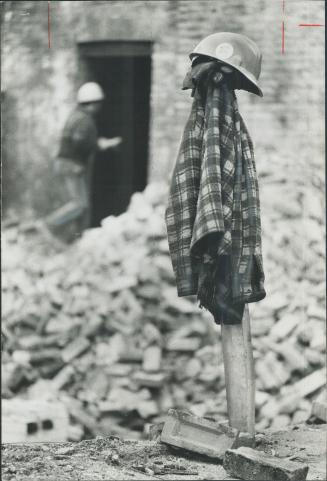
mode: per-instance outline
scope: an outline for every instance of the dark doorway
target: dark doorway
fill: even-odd
[[[87,75],[86,81],[97,81],[102,87],[106,96],[103,108],[98,119],[98,128],[99,136],[109,137],[122,136],[123,142],[119,147],[98,153],[94,167],[92,186],[92,207],[91,226],[95,227],[99,225],[102,219],[110,215],[117,215],[125,211],[133,192],[141,191],[145,188],[147,179],[151,77],[151,42],[95,42],[80,45],[83,62],[86,67]]]

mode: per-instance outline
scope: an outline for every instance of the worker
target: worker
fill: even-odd
[[[118,147],[122,141],[121,137],[108,138],[98,137],[96,122],[96,118],[102,107],[105,96],[101,86],[94,82],[87,82],[80,87],[77,94],[78,105],[70,115],[67,120],[63,130],[59,151],[55,161],[55,172],[59,181],[59,189],[63,190],[62,195],[67,198],[64,205],[49,215],[46,220],[47,227],[53,232],[68,225],[73,228],[74,238],[90,226],[91,182],[94,161],[96,152]]]

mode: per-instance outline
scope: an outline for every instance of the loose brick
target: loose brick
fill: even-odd
[[[85,337],[81,337],[76,339],[69,344],[63,349],[62,354],[62,358],[65,363],[67,363],[71,361],[80,355],[87,349],[89,348],[91,344],[89,340]]]
[[[308,361],[294,344],[289,341],[286,341],[281,344],[275,344],[273,348],[279,354],[284,358],[288,366],[291,371],[297,371],[304,372],[308,367]]]
[[[326,387],[324,390],[313,403],[312,408],[312,415],[316,416],[319,419],[323,421],[327,422],[327,412]]]
[[[312,410],[312,414],[315,416],[319,419],[324,421],[327,422],[327,404],[326,402],[322,402],[314,401],[313,404]]]
[[[310,411],[309,413],[308,411],[299,409],[294,414],[292,418],[292,424],[297,424],[306,422],[310,415]]]
[[[84,426],[94,435],[102,434],[98,427],[97,423],[93,417],[88,414],[85,410],[81,409],[76,405],[69,405],[68,409],[71,415],[77,422],[83,426]]]
[[[275,353],[271,352],[268,352],[263,359],[258,360],[255,366],[256,373],[261,383],[263,389],[267,389],[267,390],[280,388],[289,379],[290,375],[290,371],[286,369],[284,365],[278,359]]]
[[[167,377],[166,373],[162,372],[151,373],[140,371],[133,373],[133,380],[140,386],[155,388],[159,388],[162,387],[167,378]]]
[[[319,389],[325,385],[326,381],[326,368],[324,368],[315,371],[299,381],[294,384],[290,386],[286,386],[281,389],[281,394],[285,396],[289,394],[292,395],[297,395],[302,398],[307,396],[311,394]]]
[[[190,352],[196,351],[199,348],[201,341],[199,338],[191,338],[177,339],[173,338],[168,341],[166,345],[166,349],[169,351]]]
[[[55,390],[59,390],[63,388],[68,382],[70,382],[75,373],[75,369],[71,365],[67,365],[52,379],[51,384],[51,388]]]
[[[230,449],[226,451],[223,465],[228,474],[245,480],[276,481],[305,481],[309,467],[302,463],[287,460],[275,457],[248,447],[241,447],[237,449]]]
[[[145,419],[151,416],[155,416],[159,414],[159,408],[157,402],[153,400],[147,400],[140,402],[138,405],[137,410],[141,417]]]
[[[298,327],[299,321],[298,316],[292,314],[288,314],[283,316],[282,317],[272,328],[270,332],[270,336],[274,339],[280,340],[285,338],[294,330],[297,325]]]
[[[289,425],[291,420],[290,421],[290,416],[286,414],[280,414],[275,417],[274,417],[272,421],[271,428],[272,429],[276,430],[281,429]]]
[[[255,395],[255,404],[256,408],[260,409],[265,404],[270,400],[270,395],[267,393],[263,391],[257,391]]]
[[[146,348],[143,354],[143,362],[142,366],[144,371],[151,372],[155,372],[159,371],[161,367],[162,351],[160,347],[156,345],[151,345]]]
[[[165,443],[211,457],[222,461],[225,453],[227,449],[234,448],[244,445],[250,446],[254,446],[254,439],[247,433],[242,433],[230,427],[225,423],[217,423],[206,419],[191,415],[185,412],[170,409],[161,434],[161,441]]]

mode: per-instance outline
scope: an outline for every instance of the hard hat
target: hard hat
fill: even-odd
[[[256,43],[244,35],[227,32],[220,32],[208,36],[201,41],[189,55],[191,60],[196,56],[202,55],[214,58],[232,67],[242,74],[243,80],[245,80],[244,89],[263,97],[263,94],[258,84],[261,68],[262,55]]]
[[[78,103],[84,103],[95,102],[103,100],[105,98],[104,93],[100,85],[94,82],[87,82],[80,87],[77,94],[77,99]]]

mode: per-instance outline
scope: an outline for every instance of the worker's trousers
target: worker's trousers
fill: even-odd
[[[64,199],[63,205],[50,214],[46,220],[47,223],[50,228],[59,228],[72,222],[76,223],[77,234],[81,232],[90,226],[90,204],[89,179],[86,171],[84,170],[81,172],[77,173],[61,170],[56,172],[56,177],[61,184],[61,195]]]

